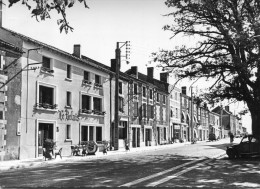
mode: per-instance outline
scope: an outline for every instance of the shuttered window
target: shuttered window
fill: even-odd
[[[134,102],[134,116],[137,117],[138,115],[138,102]]]

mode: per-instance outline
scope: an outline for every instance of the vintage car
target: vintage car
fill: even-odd
[[[228,155],[229,159],[239,158],[240,157],[252,155],[259,155],[260,153],[260,148],[259,137],[257,137],[253,135],[247,135],[242,138],[240,143],[239,144],[235,144],[227,147],[226,154]]]

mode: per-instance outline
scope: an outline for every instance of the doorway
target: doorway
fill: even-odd
[[[42,155],[43,153],[43,145],[45,140],[48,139],[53,139],[51,140],[55,139],[53,137],[53,132],[54,124],[52,123],[39,123],[38,140],[38,156]]]

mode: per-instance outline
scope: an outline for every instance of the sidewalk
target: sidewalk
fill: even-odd
[[[131,148],[130,151],[125,151],[125,149],[121,149],[116,151],[108,151],[105,155],[101,152],[97,152],[96,155],[82,156],[62,156],[62,160],[58,155],[57,159],[47,160],[45,161],[42,157],[30,159],[22,160],[1,161],[0,162],[0,171],[4,171],[16,169],[20,169],[24,168],[41,166],[49,164],[53,164],[57,163],[68,162],[85,161],[89,159],[99,159],[107,157],[107,156],[120,155],[131,153],[143,152],[146,151],[159,150],[167,148],[175,148],[181,146],[188,145],[192,144],[190,142],[187,142],[183,143],[178,143],[170,144],[155,146],[144,147],[136,148]],[[200,142],[207,142],[205,141],[197,141]]]

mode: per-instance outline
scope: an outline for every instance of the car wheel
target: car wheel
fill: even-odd
[[[228,149],[227,152],[226,152],[229,158],[230,159],[234,159],[236,155],[235,154],[234,150],[230,149]]]

